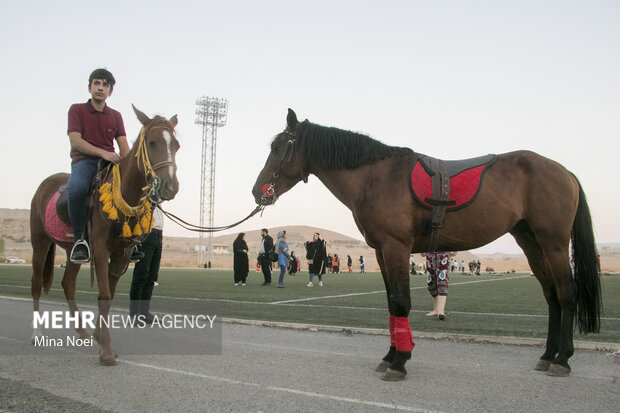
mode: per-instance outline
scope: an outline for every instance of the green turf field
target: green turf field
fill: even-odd
[[[262,273],[251,272],[246,287],[234,287],[232,270],[164,269],[160,271],[159,285],[154,290],[153,309],[157,311],[157,303],[167,301],[163,297],[195,298],[209,300],[221,300],[222,317],[357,327],[387,328],[387,305],[382,278],[379,273],[354,273],[328,274],[324,276],[325,287],[318,287],[316,278],[314,288],[306,288],[307,277],[305,272],[292,276],[286,275],[284,289],[260,286]],[[448,300],[446,308],[447,320],[442,322],[424,316],[432,307],[431,300],[426,288],[426,276],[411,276],[412,310],[410,320],[414,331],[545,338],[547,321],[546,306],[539,283],[529,274],[518,273],[506,275],[467,276],[458,274],[451,274]],[[620,276],[602,276],[603,316],[600,335],[575,335],[576,340],[619,343],[620,337]],[[31,270],[30,266],[0,265],[0,295],[30,298],[30,284]],[[95,304],[97,291],[90,288],[89,271],[86,267],[79,275],[77,301]],[[116,306],[128,307],[128,295],[132,268],[120,280],[114,302]],[[56,267],[52,291],[41,299],[65,301],[61,286],[63,270]],[[278,280],[275,271],[272,278]]]

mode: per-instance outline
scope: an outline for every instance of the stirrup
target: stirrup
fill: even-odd
[[[71,251],[70,256],[70,261],[73,263],[80,264],[87,263],[90,261],[90,257],[91,255],[89,246],[87,242],[83,239],[76,242],[75,243]],[[87,254],[86,258],[84,258],[78,259],[74,258],[75,248],[81,245],[83,245],[86,249],[86,254]]]
[[[135,263],[139,262],[143,257],[144,259],[145,254],[137,249],[137,245],[132,248],[132,252],[130,257],[129,260],[130,263]]]

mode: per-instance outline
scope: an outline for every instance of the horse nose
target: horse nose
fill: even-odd
[[[162,183],[162,186],[160,192],[161,197],[168,200],[173,199],[176,194],[178,191],[178,180],[170,181],[167,180]]]

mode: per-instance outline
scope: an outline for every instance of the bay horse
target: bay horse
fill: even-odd
[[[138,212],[145,214],[139,205],[146,207],[149,195],[156,189],[161,200],[170,200],[174,198],[179,188],[176,172],[175,156],[180,146],[175,136],[176,115],[168,120],[158,115],[152,119],[133,106],[134,111],[142,126],[141,132],[128,155],[119,162],[115,179],[118,175],[118,189],[114,194],[114,202],[118,207],[117,218],[103,212],[99,188],[112,179],[104,177],[92,193],[92,208],[89,220],[90,228],[89,233],[92,258],[97,280],[99,320],[107,318],[118,280],[128,267],[130,252],[141,236],[135,232],[119,236],[120,223],[142,226],[140,232],[149,232],[152,222],[139,223]],[[62,284],[71,313],[76,316],[79,311],[75,302],[76,279],[81,265],[71,262],[69,256],[74,240],[54,238],[46,228],[46,211],[50,202],[61,186],[67,183],[70,175],[66,173],[59,173],[46,178],[39,186],[32,200],[30,217],[31,241],[33,250],[31,291],[34,311],[39,312],[39,301],[42,289],[46,294],[50,291],[53,278],[56,245],[65,250],[67,259]],[[100,345],[99,362],[103,365],[116,365],[116,355],[112,348],[109,330],[106,324],[98,322],[93,335]],[[75,329],[81,338],[91,338],[81,324]],[[40,327],[34,327],[33,340],[42,335]],[[108,182],[108,188],[113,188],[113,184]],[[65,205],[65,213],[60,215],[68,216]]]
[[[435,251],[463,251],[483,246],[509,232],[525,254],[531,269],[541,285],[548,307],[549,314],[546,347],[535,368],[553,376],[568,376],[571,370],[567,360],[573,355],[573,331],[576,323],[582,333],[599,332],[601,304],[600,285],[592,223],[586,198],[578,179],[560,164],[530,151],[517,151],[497,155],[496,161],[488,167],[476,198],[467,207],[447,212]],[[375,370],[383,372],[382,380],[403,380],[406,376],[405,362],[410,358],[414,343],[408,317],[411,308],[408,260],[411,253],[429,252],[432,236],[422,228],[424,220],[431,221],[431,211],[415,202],[409,188],[412,166],[422,155],[408,148],[389,146],[369,137],[357,133],[297,120],[296,113],[289,109],[286,129],[273,138],[269,155],[251,190],[257,204],[267,206],[302,180],[306,183],[310,173],[317,176],[333,195],[351,210],[355,222],[368,245],[374,248],[386,289],[389,313],[390,349]],[[574,269],[570,269],[569,247],[572,243]]]

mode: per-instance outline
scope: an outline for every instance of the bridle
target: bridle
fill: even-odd
[[[148,184],[149,178],[150,176],[152,178],[151,185],[154,190],[159,190],[160,180],[156,173],[156,171],[168,166],[172,166],[176,172],[177,166],[175,162],[166,160],[159,162],[154,165],[151,165],[150,160],[146,146],[146,137],[147,131],[143,126],[140,133],[140,145],[136,154],[138,164],[140,164],[140,157],[142,157],[142,165],[144,169],[145,178]],[[173,137],[175,131],[164,125],[154,125],[149,128],[148,132],[155,128],[162,128],[170,133]]]
[[[291,131],[287,126],[284,133],[289,139],[287,144],[287,148],[280,161],[280,165],[275,170],[269,184],[265,184],[262,189],[261,205],[268,205],[268,198],[272,199],[272,204],[276,202],[278,198],[275,190],[275,186],[280,176],[280,173],[283,165],[291,160],[295,151],[296,138],[295,131]],[[308,173],[302,170],[300,180],[307,184],[308,181]]]

